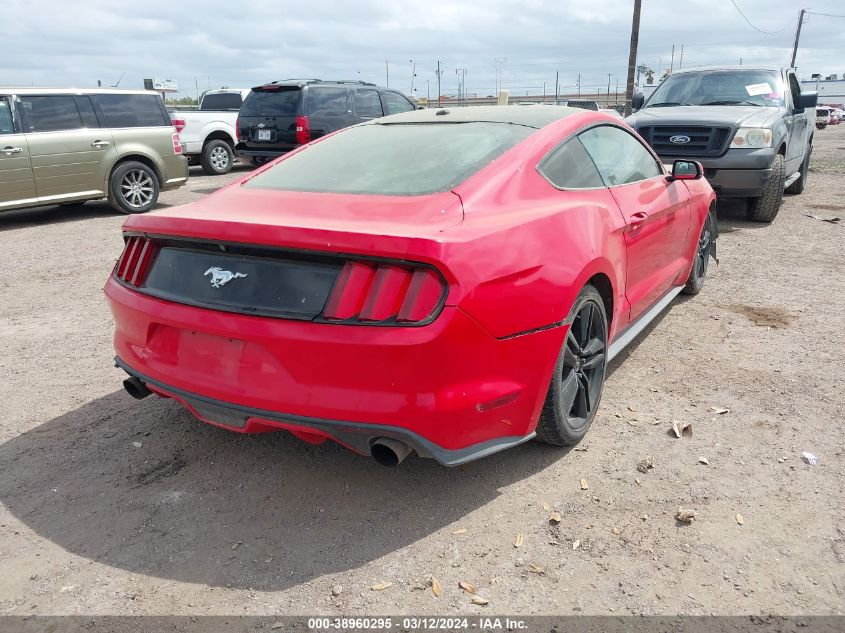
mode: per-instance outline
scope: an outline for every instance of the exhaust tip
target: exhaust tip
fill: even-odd
[[[402,442],[387,438],[379,438],[372,443],[371,450],[371,454],[374,460],[379,464],[386,467],[397,467],[410,453],[413,448]]]
[[[128,394],[134,398],[139,400],[148,396],[152,393],[143,382],[138,378],[133,376],[123,380],[123,387]]]

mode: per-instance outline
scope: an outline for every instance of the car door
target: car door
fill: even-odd
[[[807,144],[809,140],[810,124],[810,119],[813,113],[809,113],[805,110],[799,112],[797,108],[801,92],[800,84],[794,73],[790,71],[787,75],[786,95],[792,103],[786,103],[789,110],[787,117],[788,138],[787,145],[787,175],[799,170],[804,158]]]
[[[47,203],[68,198],[96,197],[105,195],[105,180],[102,175],[102,165],[114,151],[110,132],[99,128],[89,97],[64,94],[20,95],[19,101],[24,129],[29,146],[37,194],[40,201]]]
[[[21,134],[16,124],[16,118],[13,113],[12,96],[0,96],[0,210],[34,202],[37,196],[28,145],[25,136]]]
[[[626,283],[626,296],[631,307],[630,317],[632,321],[641,315],[675,284],[688,263],[686,259],[686,245],[690,224],[690,194],[682,182],[668,180],[660,162],[633,133],[614,125],[599,125],[580,133],[579,137],[613,196],[625,220],[625,239],[627,258]]]

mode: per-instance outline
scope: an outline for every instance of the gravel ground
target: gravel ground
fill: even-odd
[[[288,435],[239,436],[197,422],[176,403],[154,398],[134,402],[120,388],[122,373],[112,367],[111,319],[100,289],[120,249],[120,218],[103,203],[6,213],[0,219],[3,273],[0,285],[0,565],[0,614],[312,614],[492,613],[549,614],[841,614],[845,612],[845,473],[843,431],[845,368],[845,221],[838,225],[804,215],[845,218],[845,125],[818,132],[808,190],[788,198],[772,226],[746,223],[738,203],[720,207],[719,261],[700,296],[676,302],[635,345],[612,364],[600,413],[584,443],[570,452],[532,443],[454,470],[413,457],[391,471],[331,444],[310,447]],[[194,200],[233,178],[193,174],[186,188],[161,196],[165,206]],[[666,434],[674,420],[692,423],[693,436],[676,439]],[[471,581],[490,605],[474,606],[458,581]],[[679,507],[696,511],[696,521],[686,526],[673,519]],[[815,467],[801,461],[802,450],[819,455]],[[428,586],[432,575],[444,588],[438,599]],[[654,468],[638,473],[637,463],[651,455]],[[548,522],[552,509],[561,515],[559,524]],[[393,584],[380,592],[371,587],[383,581]]]

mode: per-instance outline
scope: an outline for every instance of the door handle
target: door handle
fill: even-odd
[[[23,148],[17,147],[8,146],[4,148],[3,148],[2,152],[8,156],[15,154],[21,153],[23,150]]]
[[[106,141],[97,140],[91,143],[91,147],[96,148],[102,148],[110,146],[110,142]]]
[[[631,218],[633,222],[641,222],[648,218],[648,213],[643,211],[639,211],[631,214]]]

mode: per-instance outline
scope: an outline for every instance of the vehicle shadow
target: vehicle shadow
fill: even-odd
[[[90,201],[90,202],[68,205],[55,205],[0,212],[0,231],[6,231],[30,226],[56,224],[96,218],[111,217],[117,217],[125,215],[113,209],[107,201]]]
[[[451,525],[497,498],[502,488],[542,470],[566,455],[566,451],[532,442],[453,470],[412,456],[396,469],[387,469],[329,442],[317,447],[308,445],[283,432],[243,437],[199,422],[175,402],[152,397],[138,403],[121,390],[93,401],[0,445],[0,500],[11,513],[38,534],[76,555],[132,572],[180,581],[259,590],[280,590],[320,576],[356,568],[398,550]]]
[[[745,199],[739,198],[721,198],[717,200],[717,209],[718,229],[720,234],[726,234],[746,229],[764,229],[769,227],[770,225],[766,223],[748,221],[746,213],[747,203]]]

